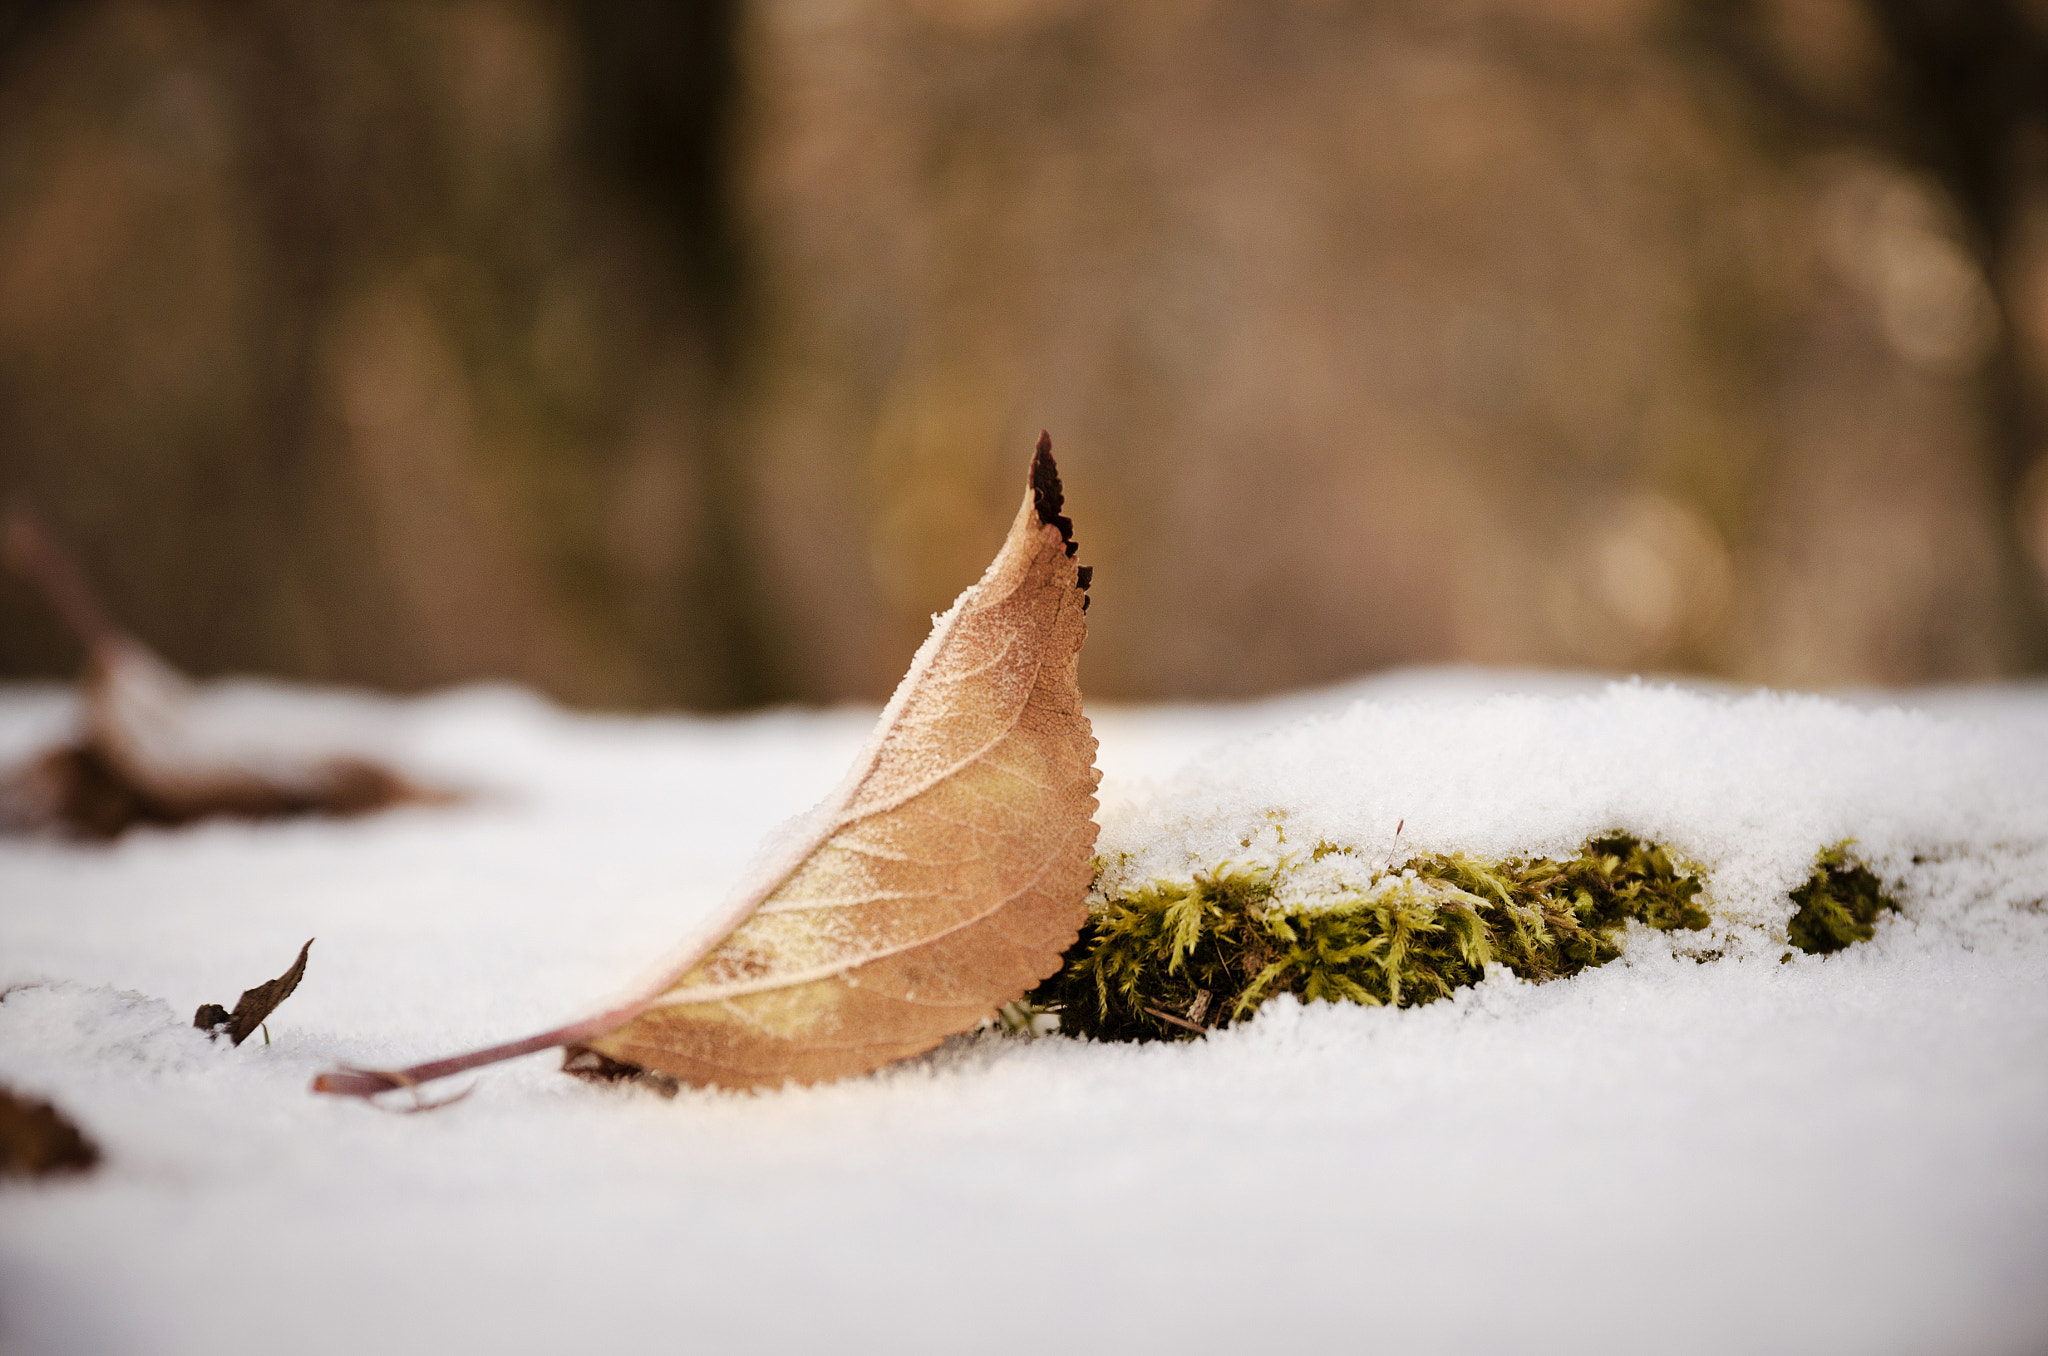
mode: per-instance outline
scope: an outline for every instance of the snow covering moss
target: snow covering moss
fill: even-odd
[[[1619,833],[1592,839],[1570,859],[1530,858],[1488,863],[1462,854],[1417,856],[1398,871],[1371,868],[1354,849],[1321,842],[1307,858],[1284,857],[1276,862],[1224,862],[1184,880],[1156,880],[1099,901],[1060,971],[1027,997],[1033,1008],[1056,1014],[1065,1033],[1112,1040],[1183,1039],[1243,1018],[1276,993],[1389,1007],[1429,1002],[1478,981],[1493,962],[1532,982],[1564,977],[1617,958],[1630,920],[1657,929],[1698,931],[1709,924],[1700,878],[1661,846]],[[1813,876],[1794,898],[1803,904],[1789,935],[1802,950],[1827,952],[1870,935],[1877,910],[1895,907],[1872,875],[1835,848],[1823,854]]]

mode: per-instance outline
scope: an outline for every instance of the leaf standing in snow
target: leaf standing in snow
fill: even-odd
[[[303,977],[313,939],[309,938],[302,947],[293,965],[282,975],[243,992],[232,1014],[218,1004],[203,1004],[195,1015],[193,1026],[208,1032],[225,1031],[234,1046],[242,1044],[296,988]]]
[[[1091,570],[1080,565],[1049,438],[1041,435],[1022,506],[994,563],[934,626],[846,780],[759,869],[700,940],[684,948],[645,991],[590,1019],[522,1041],[395,1072],[340,1071],[315,1080],[317,1091],[369,1096],[537,1050],[568,1045],[572,1063],[588,1053],[698,1085],[758,1087],[852,1076],[918,1053],[969,1027],[1055,971],[1083,920],[1095,837],[1096,741],[1083,710],[1077,676]]]

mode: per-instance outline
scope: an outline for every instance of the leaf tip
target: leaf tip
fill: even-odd
[[[1077,546],[1073,536],[1073,523],[1063,512],[1064,500],[1063,488],[1054,457],[1049,432],[1042,430],[1031,465],[1030,479],[1035,514],[1041,522],[1059,529],[1069,558],[1075,554]]]

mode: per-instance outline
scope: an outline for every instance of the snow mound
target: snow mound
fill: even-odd
[[[1367,700],[1215,749],[1146,792],[1130,792],[1104,817],[1100,892],[1113,895],[1153,878],[1180,880],[1228,860],[1271,866],[1327,842],[1396,866],[1414,854],[1463,852],[1481,858],[1570,857],[1590,838],[1617,830],[1665,845],[1705,872],[1711,907],[1719,919],[1781,931],[1791,909],[1787,894],[1807,879],[1819,851],[1841,843],[1896,890],[1909,915],[1966,926],[2048,897],[2048,736],[2038,729],[1900,709],[1862,709],[1820,697],[1764,693],[1738,697],[1630,681],[1576,697],[1497,693],[1474,700]]]

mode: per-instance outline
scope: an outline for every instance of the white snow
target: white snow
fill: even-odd
[[[1618,829],[1664,844],[1707,871],[1716,916],[1741,925],[1730,938],[1764,944],[1792,912],[1787,893],[1806,880],[1819,850],[1853,839],[1852,856],[1900,886],[1917,919],[1956,923],[1981,914],[1997,920],[2048,895],[2048,736],[2014,721],[1963,721],[1892,706],[1868,711],[1816,696],[1760,693],[1734,697],[1632,682],[1577,696],[1501,694],[1477,700],[1422,696],[1359,703],[1200,755],[1161,789],[1120,808],[1098,844],[1107,892],[1129,879],[1177,876],[1230,859],[1269,862],[1324,842],[1354,847],[1368,862],[1401,862],[1411,853],[1463,851],[1484,857],[1569,856],[1590,837]]]
[[[570,716],[514,691],[482,688],[406,703],[313,694],[324,709],[378,725],[379,750],[426,780],[488,789],[472,804],[361,819],[136,832],[111,848],[28,839],[0,844],[0,1083],[57,1101],[107,1152],[91,1178],[0,1187],[0,1350],[211,1354],[257,1344],[300,1352],[833,1351],[2040,1352],[2048,1337],[2048,688],[2020,687],[1826,700],[1439,670],[1244,706],[1101,710],[1105,852],[1155,872],[1260,852],[1327,837],[1373,851],[1556,852],[1613,827],[1663,839],[1706,868],[1728,955],[1700,965],[1640,932],[1621,963],[1541,987],[1498,976],[1454,1001],[1403,1011],[1282,1003],[1200,1044],[1123,1047],[981,1035],[868,1079],[759,1096],[594,1087],[560,1075],[550,1054],[481,1071],[466,1101],[420,1116],[307,1093],[323,1067],[406,1063],[524,1034],[586,1012],[714,910],[767,832],[832,788],[868,732],[872,710],[643,720]],[[1820,848],[1842,839],[1899,889],[1907,913],[1842,955],[1779,962],[1785,894]],[[272,1042],[215,1047],[189,1026],[193,1010],[279,973],[315,934],[306,981],[269,1024]],[[73,718],[61,693],[0,692],[0,759],[19,757]]]

